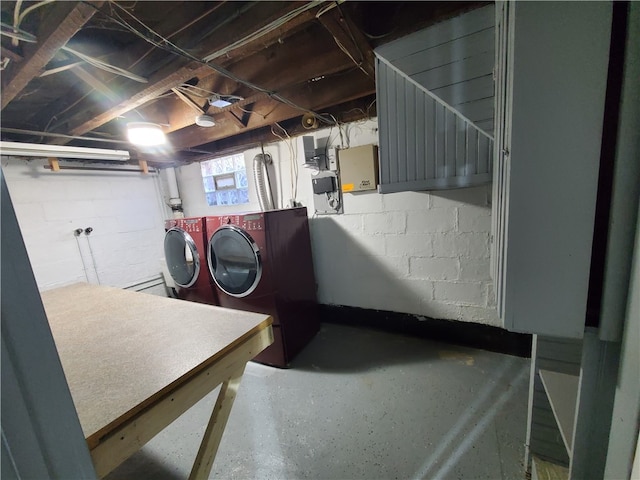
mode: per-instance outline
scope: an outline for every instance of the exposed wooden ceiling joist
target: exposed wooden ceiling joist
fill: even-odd
[[[61,47],[65,45],[96,12],[96,8],[102,5],[103,1],[95,1],[90,4],[79,2],[56,2],[50,6],[43,7],[51,10],[37,35],[38,43],[31,48],[26,48],[27,52],[22,61],[18,63],[5,75],[0,102],[2,110],[21,92],[32,79],[40,74],[46,65],[54,56]]]
[[[129,111],[139,107],[192,78],[205,76],[213,71],[212,67],[196,61],[189,61],[176,57],[175,61],[158,72],[151,77],[147,86],[135,92],[128,92],[129,99],[112,107],[98,115],[91,115],[91,119],[79,121],[70,119],[68,127],[73,135],[82,135],[104,124]],[[210,51],[217,51],[228,44],[228,35],[233,35],[235,39],[241,34],[247,35],[268,25],[281,16],[291,11],[295,6],[299,6],[300,2],[282,2],[277,12],[257,23],[255,19],[250,16],[243,18],[228,27],[229,32],[222,32],[216,38],[214,43],[208,47]],[[258,36],[242,47],[234,49],[233,54],[238,58],[260,49],[264,48],[265,43],[271,43],[287,32],[282,27],[264,35]],[[308,11],[295,18],[287,24],[287,28],[294,28],[306,20],[314,12]]]
[[[212,142],[199,149],[209,153],[201,153],[191,150],[188,155],[182,154],[171,159],[156,159],[150,161],[153,165],[159,167],[210,160],[214,156],[230,155],[265,144],[271,143],[280,140],[272,132],[270,126],[266,126],[250,130]],[[375,102],[375,95],[372,94],[361,98],[327,108],[326,112],[334,116],[341,122],[350,122],[368,118],[376,115]],[[303,133],[312,131],[302,125],[301,117],[297,116],[287,120],[283,120],[279,123],[287,132],[292,137]]]
[[[3,81],[19,93],[3,89],[2,139],[17,141],[52,141],[82,146],[97,146],[89,137],[105,139],[105,149],[111,141],[127,145],[125,123],[141,119],[161,124],[171,140],[167,151],[157,157],[128,145],[133,155],[152,162],[193,161],[194,155],[271,137],[270,129],[277,122],[294,132],[300,131],[300,115],[311,110],[321,119],[321,126],[345,116],[341,106],[356,105],[354,114],[368,116],[375,89],[373,47],[479,4],[475,2],[373,2],[264,1],[246,0],[215,2],[204,1],[136,2],[113,0],[103,3],[91,19],[83,18],[73,31],[66,31],[73,22],[67,13],[83,7],[93,14],[100,2],[57,2],[41,5],[20,24],[20,29],[34,34],[39,42],[31,45],[20,39],[18,47],[7,35],[2,36]],[[91,57],[68,64],[61,48],[68,39],[68,46]],[[0,3],[3,18],[11,18],[25,6],[10,0]],[[204,113],[215,118],[216,125],[210,129],[194,125],[196,116]],[[240,101],[222,109],[209,105],[216,94]],[[137,83],[123,72],[103,69],[105,63],[147,79],[147,84]],[[202,64],[209,55],[215,65]],[[48,75],[38,76],[46,68]]]
[[[373,50],[362,33],[348,17],[345,17],[339,9],[335,9],[319,18],[320,23],[328,30],[341,50],[360,68],[374,79],[375,74]]]
[[[360,70],[353,70],[339,77],[295,86],[283,90],[283,95],[302,106],[312,110],[319,110],[336,103],[340,103],[371,94],[375,91],[375,85],[372,79],[366,76]],[[217,126],[212,128],[205,129],[195,126],[184,129],[169,136],[174,148],[179,150],[203,144],[236,134],[241,130],[236,123],[225,118],[216,116]],[[272,99],[266,99],[255,102],[252,115],[246,129],[253,129],[298,116],[302,114],[300,110]]]

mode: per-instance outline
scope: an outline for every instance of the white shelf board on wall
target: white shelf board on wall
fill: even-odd
[[[578,391],[579,389],[579,376],[555,372],[541,369],[539,371],[540,377],[550,402],[554,416],[558,424],[562,438],[570,457],[572,453],[573,444],[573,436],[575,425],[575,417]]]

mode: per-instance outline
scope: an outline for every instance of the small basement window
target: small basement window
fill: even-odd
[[[234,205],[249,203],[248,190],[248,183],[246,171],[246,167],[243,153],[230,156],[222,157],[203,162],[201,164],[201,171],[206,199],[209,206]]]

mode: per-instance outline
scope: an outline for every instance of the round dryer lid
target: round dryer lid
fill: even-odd
[[[217,230],[210,239],[207,251],[207,258],[210,272],[217,286],[226,294],[236,297],[244,297],[253,292],[259,283],[262,273],[262,263],[258,246],[247,232],[233,225],[224,225]]]

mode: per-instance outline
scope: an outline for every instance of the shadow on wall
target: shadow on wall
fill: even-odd
[[[385,235],[364,235],[356,229],[350,230],[348,224],[349,218],[360,218],[356,215],[341,219],[341,225],[332,217],[316,217],[310,220],[311,235],[316,279],[318,283],[318,299],[320,303],[351,306],[416,314],[446,319],[446,312],[429,312],[429,304],[433,296],[433,282],[429,280],[408,278],[409,258],[406,254],[395,256],[385,254]]]
[[[475,192],[475,188],[459,188],[461,189],[438,190],[430,191],[429,193],[434,200],[432,201],[436,202],[440,199],[452,202],[459,202],[468,205],[473,205],[483,207],[491,205],[491,189],[487,188],[487,194],[484,199],[478,196]]]

